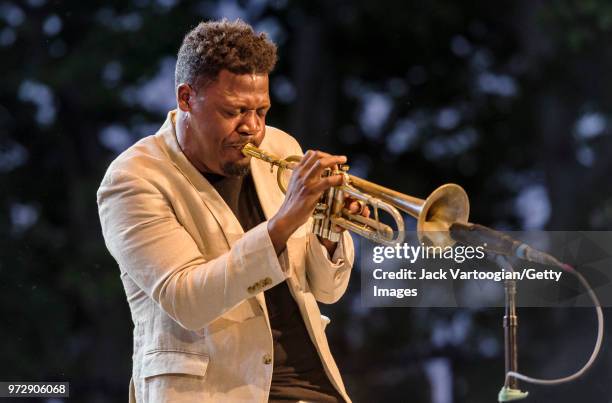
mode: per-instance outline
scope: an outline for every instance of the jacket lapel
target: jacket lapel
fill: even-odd
[[[191,163],[182,151],[178,143],[175,129],[172,119],[176,112],[171,110],[166,121],[157,134],[161,139],[170,158],[175,165],[198,191],[201,197],[203,202],[210,211],[217,221],[226,239],[229,249],[234,242],[242,236],[244,232],[238,220],[217,191]]]

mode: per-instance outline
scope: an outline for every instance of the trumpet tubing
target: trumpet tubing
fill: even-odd
[[[448,229],[453,222],[467,223],[469,216],[469,202],[467,194],[458,184],[447,184],[440,186],[425,199],[421,199],[401,193],[347,173],[349,167],[341,166],[339,170],[329,173],[344,175],[344,183],[327,191],[322,197],[313,214],[313,232],[325,238],[337,241],[340,235],[333,231],[333,226],[337,225],[379,243],[393,245],[404,240],[404,221],[400,210],[417,219],[417,231],[420,240],[436,246],[452,245],[454,242],[448,234]],[[277,182],[282,191],[286,192],[286,184],[282,178],[286,170],[293,170],[300,160],[301,156],[291,156],[284,159],[260,149],[249,143],[242,150],[244,155],[254,157],[278,167]],[[343,207],[346,196],[358,200],[370,206],[374,217],[370,218],[351,213]],[[380,221],[380,209],[390,215],[396,226],[395,230]]]

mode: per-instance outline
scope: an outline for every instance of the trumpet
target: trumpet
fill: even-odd
[[[398,192],[349,174],[347,165],[342,165],[334,170],[327,170],[324,175],[341,174],[344,178],[342,185],[332,187],[322,195],[313,212],[312,232],[324,238],[337,242],[341,235],[333,229],[335,224],[377,243],[391,246],[404,241],[404,220],[400,210],[417,219],[417,233],[420,240],[434,246],[446,246],[455,244],[447,231],[453,222],[467,223],[469,215],[469,202],[467,194],[461,186],[454,184],[445,184],[439,187],[424,200]],[[284,194],[287,190],[288,178],[287,172],[293,170],[301,160],[301,156],[290,156],[284,159],[256,147],[248,142],[242,149],[242,154],[270,163],[271,170],[277,165],[277,183]],[[373,218],[350,213],[344,206],[345,197],[349,197],[371,207]],[[395,221],[395,228],[380,222],[380,211],[386,212]]]

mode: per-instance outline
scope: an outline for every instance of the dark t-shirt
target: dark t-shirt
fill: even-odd
[[[316,349],[309,336],[298,307],[285,281],[264,292],[272,331],[274,351],[274,365],[269,402],[294,402],[298,401],[334,403],[344,401],[331,384],[324,370]],[[227,177],[211,174],[205,174],[206,179],[213,185],[238,219],[245,232],[251,229],[265,220],[252,178],[250,174],[244,177]]]

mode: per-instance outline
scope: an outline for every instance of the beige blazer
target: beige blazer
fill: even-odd
[[[336,302],[346,290],[354,257],[352,238],[345,232],[331,262],[325,249],[304,225],[289,239],[286,250],[277,258],[265,222],[245,233],[230,209],[216,191],[188,160],[179,147],[171,118],[174,110],[158,132],[141,140],[117,157],[108,168],[97,194],[100,220],[106,245],[118,264],[134,324],[133,368],[129,401],[142,402],[267,402],[273,369],[273,342],[263,292],[283,281],[287,282],[331,383],[346,400],[350,401],[329,348],[324,331],[327,319],[320,314],[317,301],[328,304]],[[276,169],[259,160],[253,159],[251,165],[254,182],[265,216],[269,218],[276,213],[284,198],[276,183]],[[302,153],[299,144],[290,135],[268,126],[261,148],[282,156]]]

